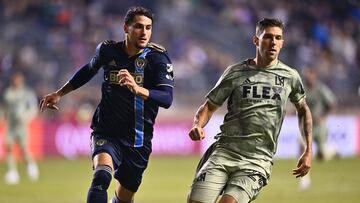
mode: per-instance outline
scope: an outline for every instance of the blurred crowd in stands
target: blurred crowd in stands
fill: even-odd
[[[329,85],[339,99],[340,110],[360,109],[360,39],[360,1],[354,0],[289,0],[139,0],[98,0],[24,0],[20,1],[2,0],[0,4],[0,88],[1,94],[8,83],[8,76],[14,69],[19,69],[26,73],[28,84],[35,89],[38,97],[42,97],[45,93],[52,92],[69,79],[75,71],[90,60],[98,43],[106,39],[123,40],[123,17],[129,6],[140,5],[150,8],[155,14],[155,18],[152,41],[161,44],[167,48],[173,62],[175,74],[175,97],[173,109],[195,109],[202,101],[206,92],[212,87],[226,67],[233,63],[255,55],[255,49],[251,41],[255,31],[255,22],[264,17],[274,17],[282,19],[286,23],[285,44],[280,59],[295,68],[301,73],[303,68],[310,65],[317,70],[322,81]],[[89,109],[92,113],[100,97],[100,84],[102,80],[101,72],[92,81],[73,93],[77,95],[62,100],[62,116],[70,116],[79,109]]]

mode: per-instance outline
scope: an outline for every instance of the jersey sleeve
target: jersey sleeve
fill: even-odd
[[[75,74],[71,77],[69,81],[72,86],[74,90],[80,87],[85,84],[93,78],[97,73],[100,68],[109,61],[110,55],[109,46],[114,42],[112,41],[104,41],[97,46],[94,57],[93,57],[89,63],[85,65],[81,68],[77,70]]]
[[[330,107],[336,105],[336,98],[332,91],[327,87],[328,86],[323,85],[321,93],[322,93],[322,99],[324,103],[324,104],[326,107]]]
[[[293,103],[297,103],[306,96],[305,93],[304,87],[301,79],[297,71],[295,70],[294,69],[294,73],[291,85],[291,91],[289,97],[291,102]]]
[[[115,43],[115,42],[110,40],[106,40],[106,41],[100,43],[96,48],[95,54],[91,60],[89,64],[92,71],[96,71],[97,72],[101,67],[103,65],[110,61],[111,57],[110,52],[109,50],[111,45]]]
[[[23,115],[26,119],[27,120],[33,119],[36,116],[37,112],[37,107],[38,101],[35,94],[36,93],[29,89],[27,89],[27,94],[26,98],[27,98],[26,108],[26,112],[22,112],[24,113]]]
[[[154,53],[154,58],[153,58],[151,66],[153,66],[155,71],[155,76],[154,80],[155,82],[155,86],[159,87],[162,86],[167,86],[173,88],[174,86],[174,79],[173,66],[170,59],[167,54],[166,52],[161,53],[157,52],[159,53]]]
[[[232,70],[232,66],[231,66],[227,68],[219,79],[216,84],[213,88],[206,96],[206,97],[209,101],[217,106],[221,106],[230,95],[233,90],[233,83],[231,77],[233,71]]]

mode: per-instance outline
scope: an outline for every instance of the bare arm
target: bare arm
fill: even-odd
[[[293,175],[297,176],[296,177],[296,178],[305,176],[309,171],[311,166],[312,156],[312,119],[311,112],[304,98],[299,103],[295,104],[297,110],[299,123],[299,126],[301,133],[305,140],[305,148],[303,153],[300,157],[298,161],[297,168],[293,170]]]
[[[45,108],[47,108],[58,110],[59,109],[57,105],[56,105],[60,100],[61,97],[67,94],[73,90],[73,89],[72,85],[68,82],[64,85],[58,90],[57,91],[44,96],[42,100],[40,102],[40,109],[41,113]]]
[[[219,108],[207,100],[204,104],[199,107],[194,118],[193,126],[189,133],[190,138],[194,141],[203,139],[205,136],[203,128],[208,122],[212,116],[214,112]]]

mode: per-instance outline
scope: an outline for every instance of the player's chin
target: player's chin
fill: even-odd
[[[143,49],[147,47],[148,42],[147,41],[145,42],[140,42],[136,43],[136,47],[139,49]]]
[[[278,55],[279,54],[268,54],[267,56],[270,60],[274,60],[277,59]]]

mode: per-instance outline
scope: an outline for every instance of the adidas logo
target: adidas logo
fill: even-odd
[[[243,83],[243,84],[247,84],[252,83],[250,79],[248,77]]]
[[[110,61],[108,65],[115,66],[116,66],[116,64],[115,60],[111,60],[113,61]]]

